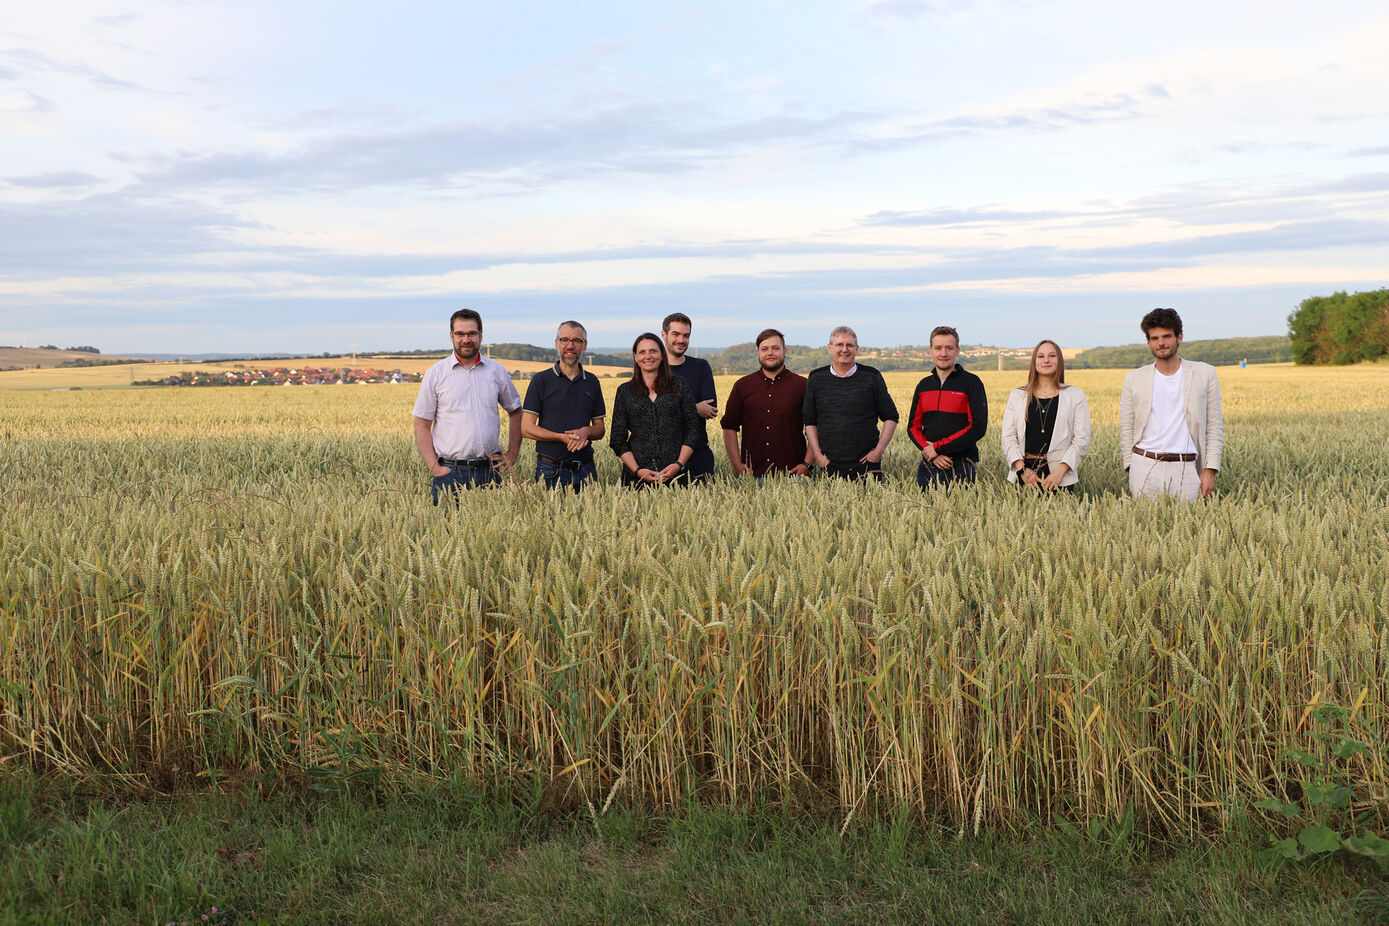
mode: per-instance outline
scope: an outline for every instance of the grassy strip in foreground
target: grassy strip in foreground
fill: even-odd
[[[347,922],[546,923],[675,922],[838,923],[1083,922],[1329,923],[1389,921],[1384,875],[1365,859],[1338,859],[1314,865],[1269,867],[1258,860],[1259,836],[1221,846],[1148,844],[1121,827],[1041,828],[1023,839],[957,838],[887,821],[862,821],[841,834],[839,823],[766,812],[693,810],[670,818],[623,813],[568,819],[541,817],[462,789],[406,793],[386,798],[278,797],[265,802],[251,794],[187,793],[169,802],[112,804],[92,797],[47,791],[15,775],[0,791],[0,922],[200,922],[206,913],[214,923]]]

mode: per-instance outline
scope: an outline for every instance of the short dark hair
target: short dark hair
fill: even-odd
[[[570,327],[579,329],[584,333],[585,341],[587,333],[585,326],[579,322],[574,320],[561,321],[557,329],[556,338],[560,335],[557,333],[565,327]]]
[[[958,331],[952,326],[941,325],[936,327],[932,330],[928,341],[928,345],[933,342],[934,338],[941,335],[948,335],[954,338],[958,348],[960,341]]]
[[[1172,330],[1178,337],[1182,336],[1182,320],[1174,308],[1155,308],[1144,316],[1139,324],[1146,338],[1151,328],[1164,328]]]
[[[761,343],[768,338],[775,337],[780,339],[785,345],[785,337],[779,330],[772,328],[768,328],[759,333],[755,340],[755,347],[760,348]]]
[[[481,316],[477,311],[465,308],[454,312],[450,318],[449,327],[451,333],[454,323],[460,319],[464,320],[475,321],[478,326],[479,333],[481,333],[483,328]]]
[[[681,323],[693,329],[692,320],[684,313],[676,312],[668,315],[663,319],[662,326],[662,334],[668,332],[669,328],[672,323]]]

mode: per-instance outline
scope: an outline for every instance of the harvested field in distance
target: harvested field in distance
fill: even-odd
[[[601,486],[575,498],[533,485],[529,443],[518,480],[435,510],[409,431],[415,386],[0,393],[0,757],[77,776],[114,773],[159,789],[210,771],[299,776],[330,786],[355,776],[390,783],[455,774],[547,792],[555,802],[662,804],[775,797],[850,814],[897,808],[960,828],[1013,829],[1032,819],[1116,817],[1131,807],[1144,827],[1188,832],[1218,830],[1255,800],[1287,791],[1295,775],[1283,752],[1308,745],[1307,705],[1331,699],[1352,708],[1356,730],[1381,742],[1389,715],[1389,364],[1329,370],[1271,366],[1221,369],[1228,442],[1218,498],[1198,506],[1128,500],[1117,462],[1118,371],[1080,371],[1067,378],[1087,391],[1096,429],[1077,498],[1028,499],[1003,482],[997,431],[1005,396],[1022,374],[982,372],[992,406],[979,487],[923,495],[912,480],[916,451],[901,433],[884,459],[887,485],[720,481],[698,489],[632,493],[616,488],[617,460],[599,447]],[[1389,776],[1382,754],[1353,759],[1358,800],[1385,813]],[[903,414],[917,374],[887,374]]]
[[[135,382],[159,379],[189,371],[210,375],[227,371],[271,369],[279,367],[293,368],[368,369],[400,370],[405,373],[421,373],[441,358],[376,358],[360,354],[356,357],[307,357],[283,359],[203,362],[195,361],[163,361],[134,364],[113,364],[97,366],[12,370],[0,370],[0,391],[17,390],[103,389],[130,386]],[[498,359],[507,370],[528,373],[547,368],[550,364],[534,361]],[[630,367],[593,366],[587,368],[599,376],[618,376],[630,373]],[[524,393],[524,383],[519,388]]]
[[[42,348],[0,347],[0,372],[15,372],[9,368],[23,369],[56,367],[61,363],[73,361],[104,363],[118,362],[133,359],[117,355],[96,354],[88,351]]]

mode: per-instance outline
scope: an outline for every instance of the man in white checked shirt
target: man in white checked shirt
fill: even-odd
[[[454,353],[429,368],[422,377],[421,388],[413,410],[416,445],[433,478],[431,491],[436,505],[441,491],[455,493],[461,488],[495,483],[517,461],[522,437],[521,417],[522,399],[504,367],[481,354],[482,321],[478,312],[461,308],[449,320]],[[498,405],[509,414],[508,447],[504,453],[500,448]]]

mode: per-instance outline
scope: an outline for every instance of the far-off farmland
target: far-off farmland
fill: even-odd
[[[1016,831],[1032,821],[1134,818],[1146,830],[1215,833],[1264,798],[1297,799],[1306,775],[1289,752],[1314,748],[1312,709],[1330,702],[1348,709],[1348,729],[1366,743],[1383,744],[1389,694],[1389,365],[1341,369],[1221,368],[1228,442],[1216,499],[1196,506],[1128,499],[1117,463],[1118,371],[1080,371],[1069,378],[1088,393],[1096,430],[1076,498],[1026,498],[1003,481],[996,422],[1018,373],[984,372],[993,414],[977,488],[922,494],[911,479],[916,452],[900,434],[884,462],[886,485],[720,479],[705,488],[633,493],[616,488],[616,460],[600,447],[602,486],[574,498],[532,484],[530,449],[504,487],[435,509],[409,434],[413,386],[265,390],[0,392],[0,752],[7,767],[121,780],[154,792],[217,776],[274,776],[332,789],[367,780],[387,789],[450,776],[540,795],[551,806],[641,807],[779,800],[845,818],[895,812],[963,831]],[[1385,822],[1389,772],[1379,747],[1345,760],[1357,807]],[[903,409],[918,374],[896,373],[888,381]]]

